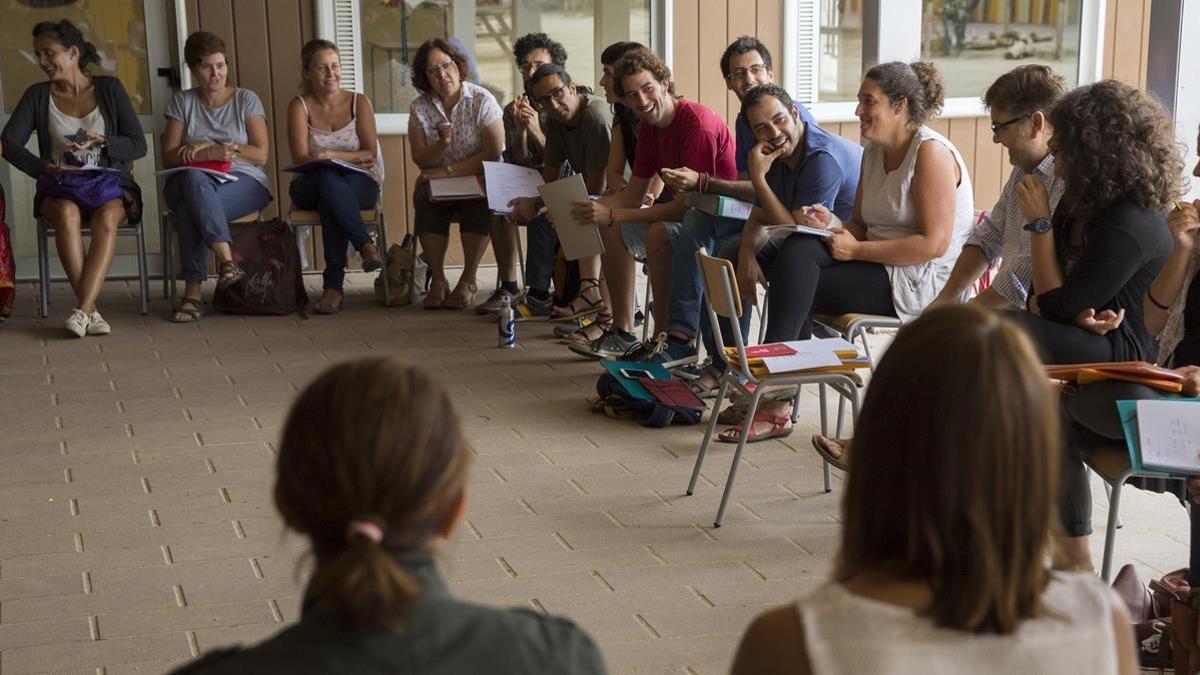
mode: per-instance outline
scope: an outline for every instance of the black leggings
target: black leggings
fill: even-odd
[[[770,280],[768,293],[769,305],[768,325],[765,338],[768,342],[811,338],[813,314],[842,314],[851,312],[895,316],[890,279],[885,268],[880,264],[862,261],[838,261],[833,259],[821,238],[804,235],[793,235],[785,240],[769,271],[764,269]]]
[[[1112,343],[1107,337],[1097,335],[1077,326],[1054,321],[1019,310],[1010,310],[1003,313],[1021,326],[1034,341],[1044,363],[1050,364],[1088,363],[1113,361],[1115,356]]]

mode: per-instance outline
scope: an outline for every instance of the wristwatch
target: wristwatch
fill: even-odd
[[[1043,234],[1049,231],[1053,228],[1050,218],[1040,217],[1024,225],[1023,229],[1031,232],[1035,234]]]

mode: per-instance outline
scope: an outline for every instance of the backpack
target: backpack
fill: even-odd
[[[285,221],[277,218],[269,221],[230,224],[233,258],[247,273],[240,282],[224,289],[218,288],[213,297],[213,307],[218,310],[235,314],[285,315],[295,313],[307,318],[304,312],[308,299],[302,277],[299,252],[294,232]]]
[[[669,405],[657,400],[645,400],[632,395],[620,380],[607,371],[599,376],[596,386],[598,398],[591,401],[593,412],[602,412],[615,419],[635,419],[645,427],[662,428],[672,424],[694,425],[700,422],[704,409],[681,405]]]

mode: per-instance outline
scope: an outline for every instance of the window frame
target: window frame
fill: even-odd
[[[921,36],[922,0],[863,0],[863,65],[895,60],[914,61],[921,54]],[[1078,86],[1102,80],[1106,2],[1083,0],[1081,9]],[[800,53],[800,43],[795,39],[788,39],[783,46],[782,78],[792,92],[802,89],[801,82],[819,81],[819,60],[814,58],[804,59]],[[814,100],[798,99],[808,107],[816,119],[825,122],[849,122],[857,119],[854,113],[857,103],[853,101],[821,102],[814,93]],[[941,118],[981,117],[988,114],[980,96],[946,98]],[[794,34],[803,35],[807,26],[795,26],[805,10],[810,10],[818,0],[784,0],[784,26],[797,28]]]
[[[353,75],[354,91],[364,93],[364,78],[362,68],[361,6],[359,0],[314,0],[316,37],[334,41],[343,53],[353,49],[357,66]],[[650,0],[650,48],[670,66],[672,46],[670,27],[673,15],[672,8],[673,0]],[[407,135],[409,121],[409,113],[377,113],[375,114],[377,131],[381,135]],[[354,9],[349,13],[337,10],[350,5]]]

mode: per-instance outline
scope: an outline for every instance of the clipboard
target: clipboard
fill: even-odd
[[[1183,475],[1178,471],[1173,471],[1169,468],[1151,467],[1146,466],[1142,461],[1141,432],[1138,416],[1138,406],[1139,400],[1116,400],[1116,404],[1130,458],[1132,470],[1136,473],[1148,473],[1176,477]],[[1196,405],[1200,411],[1200,398],[1176,398],[1171,401]]]
[[[583,224],[577,221],[571,212],[574,201],[586,201],[589,197],[582,175],[575,175],[538,186],[538,190],[553,220],[558,238],[566,260],[573,260],[602,254],[605,248],[597,226],[593,224]]]

